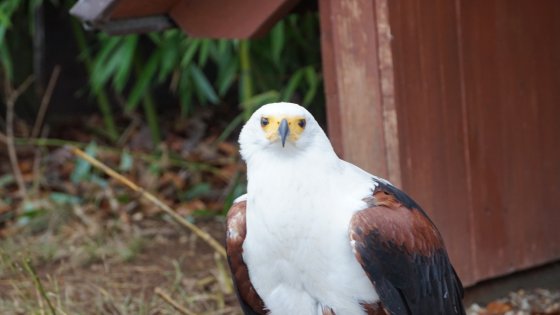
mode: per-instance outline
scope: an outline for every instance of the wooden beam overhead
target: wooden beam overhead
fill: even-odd
[[[287,14],[300,0],[269,0],[265,1],[259,0],[234,1],[228,0],[208,0],[204,1],[192,0],[182,0],[170,11],[170,15],[183,30],[189,35],[195,37],[220,38],[250,38],[262,36],[279,20]]]
[[[157,31],[178,25],[186,34],[194,37],[217,38],[250,38],[262,36],[279,20],[291,11],[300,0],[248,0],[242,1],[220,0],[163,0],[159,1],[147,0],[79,0],[69,12],[80,19],[89,27],[103,30],[111,34],[139,33]]]

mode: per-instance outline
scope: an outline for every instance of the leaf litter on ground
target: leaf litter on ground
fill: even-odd
[[[0,309],[2,314],[47,314],[49,301],[60,314],[176,314],[175,310],[153,291],[158,287],[181,305],[197,314],[239,314],[234,295],[224,281],[231,281],[224,271],[222,258],[216,259],[212,249],[171,220],[158,209],[127,188],[70,154],[63,144],[77,145],[155,195],[183,216],[221,241],[224,234],[223,215],[235,197],[244,192],[243,166],[237,153],[237,146],[234,142],[218,141],[219,131],[208,127],[204,119],[212,119],[211,115],[205,114],[203,119],[173,121],[164,129],[165,139],[158,147],[147,146],[149,134],[143,133],[141,124],[128,134],[128,139],[119,146],[112,145],[88,129],[96,123],[80,122],[53,132],[56,137],[44,139],[29,139],[25,128],[17,132],[17,151],[25,184],[32,188],[24,199],[17,197],[17,188],[4,152],[0,151],[0,292]],[[46,291],[46,300],[40,294],[31,276],[22,268],[27,260],[36,271]],[[37,170],[34,162],[37,149],[41,152]]]

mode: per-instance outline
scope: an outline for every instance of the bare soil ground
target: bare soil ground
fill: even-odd
[[[57,314],[179,314],[153,291],[159,287],[178,303],[194,314],[240,314],[232,289],[226,262],[218,256],[203,242],[172,222],[151,220],[129,226],[128,231],[104,229],[94,234],[84,228],[71,224],[56,233],[20,234],[0,242],[0,314],[50,314],[46,299],[50,301]],[[218,239],[223,239],[223,223],[215,218],[203,223],[202,227]],[[42,296],[39,286],[33,279],[33,274],[26,270],[26,263],[32,264],[38,275],[47,297]]]

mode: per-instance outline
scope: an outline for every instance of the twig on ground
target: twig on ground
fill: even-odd
[[[42,128],[43,123],[45,115],[57,81],[60,73],[60,67],[58,64],[54,69],[49,80],[46,90],[43,96],[41,101],[39,110],[31,133],[31,138],[35,138],[39,137],[42,138],[46,137],[48,128]],[[41,157],[41,147],[37,146],[34,151],[33,174],[33,183],[32,190],[38,190],[39,184],[39,172]]]
[[[156,287],[154,291],[154,292],[166,302],[169,304],[176,310],[182,314],[187,315],[195,315],[197,314],[187,309],[186,308],[175,301],[162,289],[158,287]]]
[[[226,258],[226,252],[223,246],[210,235],[192,223],[188,221],[178,214],[172,209],[152,194],[146,191],[142,188],[98,160],[88,155],[83,151],[75,147],[70,147],[71,152],[85,160],[111,177],[140,194],[145,198],[157,206],[179,223],[190,230],[211,246],[214,250],[222,256]]]
[[[6,144],[13,173],[19,188],[19,193],[22,198],[27,197],[27,192],[18,162],[14,141],[14,132],[13,123],[15,114],[14,111],[15,104],[20,95],[30,86],[34,79],[31,75],[16,89],[14,90],[8,79],[5,83],[6,111]]]
[[[47,87],[41,101],[39,111],[37,115],[31,135],[32,138],[36,138],[40,134],[40,130],[49,104],[60,73],[60,67],[58,64],[54,69],[49,80]]]
[[[27,259],[23,259],[23,265],[25,269],[30,275],[32,278],[36,288],[40,293],[42,297],[48,305],[50,312],[51,315],[56,315],[56,311],[47,295],[45,290],[39,277],[36,271],[32,265],[29,259],[25,258]]]

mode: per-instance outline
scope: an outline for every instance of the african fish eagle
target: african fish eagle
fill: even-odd
[[[449,260],[441,235],[422,209],[414,200],[388,182],[338,158],[324,132],[311,114],[301,106],[290,103],[273,103],[261,107],[250,118],[242,129],[239,139],[241,154],[247,165],[248,192],[236,200],[228,213],[226,242],[228,258],[239,300],[245,314],[300,315],[331,315],[390,314],[441,315],[466,314],[462,302],[463,290],[462,285]]]

